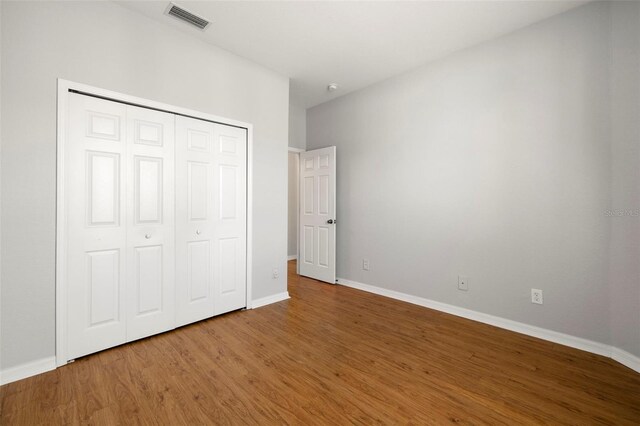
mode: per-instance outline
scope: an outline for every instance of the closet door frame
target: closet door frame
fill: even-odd
[[[56,226],[56,316],[55,324],[56,336],[56,368],[67,364],[67,272],[66,268],[67,260],[67,221],[65,183],[65,148],[70,124],[68,111],[70,93],[78,93],[103,99],[161,111],[231,126],[247,129],[247,159],[246,242],[246,309],[252,309],[252,264],[253,180],[253,128],[251,124],[189,109],[145,99],[58,78],[57,83],[57,137]]]

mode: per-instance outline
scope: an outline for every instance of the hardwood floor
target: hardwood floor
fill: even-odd
[[[346,287],[324,284],[295,275],[295,262],[289,262],[289,300],[250,311],[236,312],[89,356],[54,371],[0,387],[0,425],[79,424],[165,424],[169,425],[222,424],[456,424],[640,424],[640,375],[610,359]]]

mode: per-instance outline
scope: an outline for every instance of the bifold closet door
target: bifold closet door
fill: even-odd
[[[171,329],[175,326],[175,191],[175,156],[174,151],[175,115],[143,108],[127,106],[127,199],[127,302],[127,342]]]
[[[217,283],[217,294],[214,300],[214,311],[215,315],[246,307],[246,261],[247,192],[247,129],[224,125],[216,124],[214,135],[214,150],[217,150],[216,184],[217,188],[215,195],[217,199],[215,216],[218,241],[215,247],[216,272],[214,276]]]
[[[174,115],[134,107],[78,94],[69,94],[68,132],[64,163],[65,175],[65,203],[67,234],[67,358],[71,359],[172,328],[174,323],[174,168]]]
[[[176,326],[183,325],[246,306],[246,130],[176,115],[176,273],[179,278],[176,284]]]
[[[126,106],[73,93],[69,98],[69,121],[65,160],[65,197],[67,220],[68,333],[67,358],[71,359],[126,342],[125,294],[126,272],[126,163]]]

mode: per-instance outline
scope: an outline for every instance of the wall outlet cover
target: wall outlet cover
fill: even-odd
[[[362,264],[362,269],[366,271],[368,271],[370,270],[370,266],[369,261],[368,259],[363,259]]]
[[[532,287],[531,292],[531,302],[535,304],[543,304],[543,291],[540,289],[533,289]]]
[[[469,281],[467,276],[465,276],[459,275],[458,280],[458,289],[464,291],[468,291],[469,289]]]

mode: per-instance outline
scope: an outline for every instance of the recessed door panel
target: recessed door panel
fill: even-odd
[[[237,166],[220,165],[219,170],[220,176],[219,180],[220,186],[219,190],[220,198],[219,202],[220,208],[220,219],[236,219],[237,197],[238,193],[237,186]]]
[[[330,179],[328,175],[320,175],[318,178],[319,185],[318,192],[319,205],[318,212],[319,215],[328,216],[329,214],[330,196],[329,185]]]
[[[314,215],[314,186],[315,176],[308,176],[303,179],[303,186],[302,184],[303,192],[303,198],[302,196],[303,204],[303,213],[306,215]]]
[[[90,297],[89,327],[94,327],[110,322],[118,321],[120,308],[119,285],[120,258],[118,249],[112,250],[104,250],[87,253],[88,263],[88,274],[87,281],[89,297]]]
[[[317,265],[321,267],[327,268],[329,265],[329,239],[330,231],[327,226],[320,226],[317,228],[318,234],[318,260]]]
[[[195,302],[209,297],[210,291],[210,258],[209,241],[193,241],[187,243],[187,254],[188,258],[187,277],[187,284],[189,291],[189,302]]]
[[[186,133],[187,135],[187,145],[189,150],[199,152],[209,152],[210,148],[209,146],[212,135],[209,130],[205,130],[187,129]]]
[[[142,120],[134,120],[135,130],[134,143],[156,146],[163,146],[163,127],[162,123],[144,121]]]
[[[120,172],[119,161],[119,154],[115,153],[87,151],[87,176],[88,180],[87,185],[88,191],[87,198],[88,204],[87,208],[88,214],[88,221],[90,225],[94,226],[117,225],[119,218],[119,209],[120,193],[119,176]]]
[[[239,286],[238,278],[236,274],[237,270],[237,251],[238,243],[237,238],[228,238],[219,240],[220,256],[219,260],[220,278],[220,286],[222,294],[233,292],[238,290]]]
[[[314,230],[313,226],[304,226],[302,235],[303,237],[302,241],[302,245],[303,259],[304,263],[313,265],[314,261]]]
[[[318,266],[326,268],[329,266],[329,229],[325,226],[318,226]]]
[[[306,171],[310,171],[314,170],[314,158],[306,158],[300,163],[304,165],[304,170]]]
[[[137,304],[137,315],[143,315],[162,310],[162,286],[163,282],[162,271],[162,264],[163,260],[162,251],[162,246],[137,247],[135,249],[135,270],[138,303]]]
[[[220,145],[219,149],[220,153],[230,155],[237,155],[237,143],[241,143],[236,137],[230,136],[222,135],[219,140],[220,140]]]
[[[207,219],[208,190],[208,171],[209,167],[207,163],[188,161],[187,166],[188,180],[187,184],[188,198],[188,207],[189,209],[188,216],[190,220],[203,220]]]
[[[135,195],[136,215],[138,223],[160,223],[162,214],[162,197],[163,193],[162,188],[163,177],[162,168],[162,158],[135,157]]]
[[[86,136],[93,138],[97,138],[113,140],[121,140],[120,122],[123,117],[115,115],[93,111],[86,111],[87,121]]]

